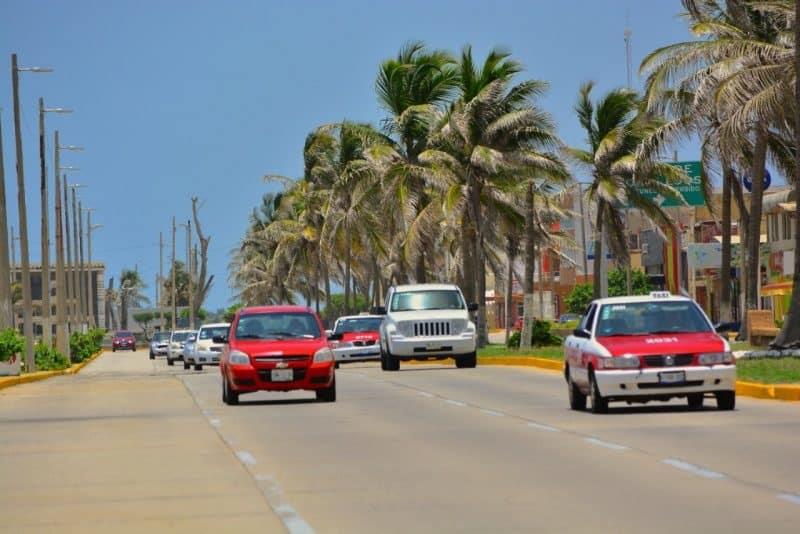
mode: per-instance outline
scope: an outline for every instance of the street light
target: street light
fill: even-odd
[[[79,240],[78,220],[80,216],[77,203],[76,189],[86,187],[84,184],[69,184],[72,194],[72,222],[74,259],[72,272],[73,316],[76,323],[82,328],[83,321],[85,317],[82,298],[83,292],[83,282],[82,239]]]
[[[91,219],[91,213],[96,210],[93,208],[84,208],[83,211],[87,213],[87,242],[88,256],[87,260],[89,272],[89,278],[87,292],[87,296],[89,320],[89,324],[91,328],[95,328],[96,324],[94,314],[94,282],[95,278],[92,263],[92,232],[97,229],[102,227],[102,224],[92,224]]]
[[[19,72],[34,72],[39,73],[52,72],[52,69],[45,67],[18,67],[17,54],[11,54],[11,68],[16,149],[16,158],[18,197],[18,210],[20,225],[22,285],[23,299],[23,330],[26,342],[25,365],[26,372],[31,372],[36,370],[34,351],[32,312],[32,302],[30,272],[30,263],[28,245],[27,214],[25,196],[25,188],[23,154],[20,118],[19,89]]]
[[[11,265],[9,261],[9,251],[8,228],[5,185],[4,165],[2,135],[2,117],[0,114],[0,272],[11,273]],[[10,276],[0,275],[0,329],[4,329],[13,327],[14,323]]]
[[[50,347],[52,340],[51,312],[50,301],[50,262],[49,253],[50,247],[48,190],[45,147],[45,113],[72,113],[73,110],[59,107],[45,108],[43,97],[39,97],[39,140],[41,180],[40,184],[41,202],[41,252],[42,302],[42,316],[43,342]],[[60,349],[63,345],[63,340],[61,344]]]

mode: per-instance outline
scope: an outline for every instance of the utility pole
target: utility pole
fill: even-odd
[[[85,210],[87,213],[87,229],[88,271],[87,298],[88,304],[89,324],[90,328],[94,328],[96,325],[94,310],[94,285],[95,277],[92,262],[92,235],[93,231],[103,226],[100,224],[93,225],[91,221],[91,215],[95,208],[89,208]]]
[[[68,322],[70,331],[74,331],[77,324],[74,299],[76,283],[74,265],[72,254],[69,208],[69,200],[68,191],[70,187],[68,183],[66,172],[63,175],[63,197],[64,201],[63,205],[64,215],[64,233],[66,237],[66,268],[65,272],[66,276],[66,291]]]
[[[82,298],[83,293],[82,268],[82,250],[78,247],[80,246],[78,224],[78,220],[80,217],[77,200],[76,189],[83,186],[77,184],[73,184],[70,186],[72,194],[72,211],[73,215],[72,220],[74,260],[73,263],[73,282],[74,318],[76,323],[81,331],[85,315],[84,312]]]
[[[56,129],[54,136],[55,145],[54,158],[55,192],[54,196],[55,204],[55,228],[56,250],[56,347],[58,351],[69,357],[69,345],[67,336],[66,311],[67,301],[64,256],[63,225],[61,195],[61,180],[59,166],[59,133]]]
[[[83,325],[88,325],[88,317],[87,310],[88,304],[85,299],[86,295],[86,287],[88,283],[86,275],[86,266],[84,262],[84,234],[83,230],[84,226],[82,202],[78,200],[78,209],[76,213],[78,221],[79,262],[79,295],[81,314],[81,321]]]
[[[193,294],[193,269],[191,255],[191,220],[187,220],[187,224],[180,224],[186,228],[186,268],[188,279],[188,295],[189,317],[189,329],[194,329],[194,325]]]
[[[11,266],[9,262],[9,240],[6,203],[5,180],[2,135],[2,117],[0,114],[0,237],[0,272],[6,272],[8,275],[0,275],[0,330],[4,330],[8,328],[12,328],[14,323],[11,287]]]
[[[176,228],[175,217],[173,215],[172,222],[172,272],[171,305],[172,309],[171,328],[173,332],[176,330],[176,316],[177,314],[176,297]]]
[[[45,146],[45,134],[44,117],[45,111],[43,98],[41,96],[38,101],[39,107],[39,142],[40,164],[41,228],[41,267],[42,309],[41,319],[44,345],[52,346],[52,336],[50,298],[49,235],[49,211]]]
[[[164,319],[163,303],[161,302],[161,298],[163,298],[163,294],[161,292],[161,285],[163,282],[163,250],[164,246],[163,239],[163,232],[159,232],[159,272],[156,285],[156,302],[159,309],[161,329],[165,328]]]

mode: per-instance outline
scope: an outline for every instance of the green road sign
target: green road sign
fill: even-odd
[[[682,195],[688,206],[702,206],[706,204],[701,185],[701,165],[699,161],[687,161],[685,162],[676,162],[671,164],[681,167],[690,178],[688,183],[677,184],[674,186]],[[649,198],[654,200],[662,207],[678,207],[683,205],[679,200],[665,196],[651,190],[643,189],[643,194]],[[663,177],[658,179],[664,181]]]

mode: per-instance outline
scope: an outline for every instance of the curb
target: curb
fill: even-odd
[[[101,350],[96,353],[82,362],[75,364],[65,369],[49,371],[41,371],[17,376],[0,378],[0,390],[17,385],[41,381],[55,376],[68,375],[73,375],[79,372],[86,366],[100,356],[105,351]]]

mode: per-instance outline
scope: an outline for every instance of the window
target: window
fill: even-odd
[[[640,238],[639,234],[632,233],[628,235],[628,246],[630,250],[640,250]]]
[[[592,325],[594,321],[595,313],[596,309],[596,305],[592,305],[587,312],[584,317],[580,324],[580,328],[585,330],[591,333],[592,331]]]
[[[397,312],[402,311],[441,310],[448,310],[465,309],[464,303],[459,292],[455,290],[429,290],[425,291],[415,291],[396,293],[392,296],[391,307],[391,311]]]
[[[611,304],[606,304],[601,307],[597,326],[597,336],[635,335],[708,332],[712,329],[694,302],[688,301],[664,301],[662,302],[646,302]]]
[[[200,330],[199,336],[199,340],[212,339],[217,336],[223,336],[223,337],[228,335],[229,327],[227,326],[222,326],[218,327],[211,327],[205,328],[205,327]]]
[[[236,339],[270,339],[301,338],[312,339],[322,337],[316,318],[310,313],[274,312],[272,313],[248,314],[240,316],[236,328]]]
[[[379,330],[381,322],[383,321],[383,317],[367,317],[363,318],[358,318],[344,319],[337,322],[335,333],[347,333],[370,332],[374,332]]]

